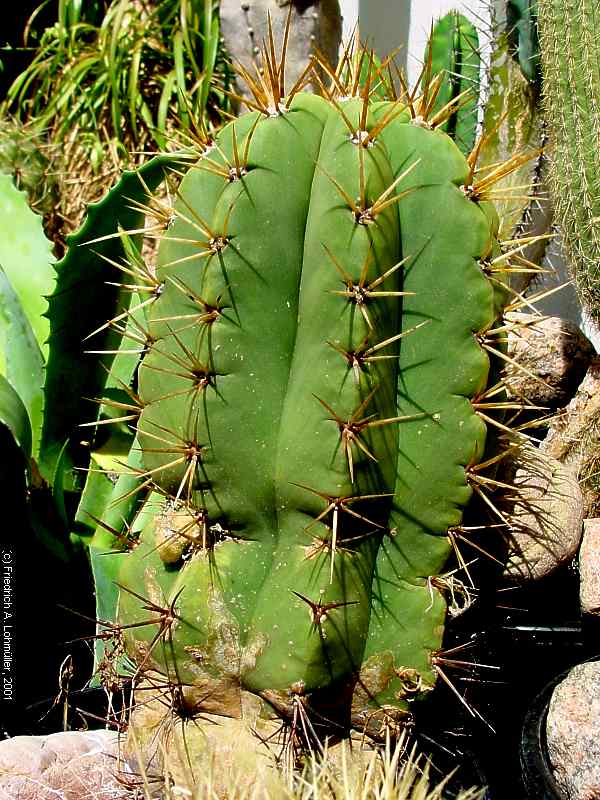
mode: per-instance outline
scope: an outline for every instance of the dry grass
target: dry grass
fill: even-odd
[[[288,773],[274,766],[265,770],[263,764],[258,767],[255,775],[240,774],[239,780],[232,779],[232,786],[224,792],[218,787],[214,771],[199,779],[188,776],[175,782],[170,777],[169,763],[170,755],[166,753],[162,777],[158,781],[150,778],[145,770],[141,769],[140,796],[147,800],[434,800],[483,800],[486,790],[473,787],[456,793],[447,791],[452,774],[438,779],[432,778],[432,768],[425,756],[417,751],[416,746],[408,747],[406,737],[400,737],[396,744],[366,753],[348,745],[345,741],[331,753],[326,752],[322,758],[311,757],[302,772]]]

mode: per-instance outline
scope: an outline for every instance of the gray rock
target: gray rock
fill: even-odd
[[[600,661],[577,665],[556,688],[550,702],[546,726],[547,748],[555,779],[568,800],[600,800]]]
[[[510,313],[506,319],[519,326],[509,333],[508,354],[520,367],[508,366],[506,372],[506,384],[512,396],[526,399],[534,404],[554,409],[564,406],[572,399],[584,377],[595,351],[591,343],[574,323],[557,317],[538,317],[534,315]]]
[[[275,44],[275,51],[278,58],[290,7],[291,13],[290,33],[287,50],[285,76],[286,91],[290,89],[302,74],[317,51],[323,53],[331,63],[336,64],[341,40],[342,20],[338,0],[245,0],[221,0],[220,7],[221,31],[228,52],[233,61],[242,64],[253,76],[260,65],[260,51],[263,41],[268,41],[268,18],[270,14]],[[240,80],[238,90],[245,98],[251,96]]]
[[[0,800],[87,800],[134,800],[136,796],[132,788],[138,781],[126,764],[119,759],[119,734],[104,730],[88,732],[71,731],[42,736],[20,736],[0,741]]]
[[[600,616],[600,518],[584,520],[583,536],[579,554],[580,589],[580,600],[582,612],[587,614]]]
[[[513,461],[516,468],[513,484],[518,491],[518,498],[507,517],[510,524],[509,558],[503,575],[513,581],[521,582],[543,578],[553,572],[557,567],[573,558],[581,541],[583,517],[583,499],[576,475],[572,469],[529,444],[524,444]]]

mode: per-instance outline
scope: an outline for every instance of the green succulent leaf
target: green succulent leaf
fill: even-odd
[[[26,408],[30,420],[33,439],[33,452],[36,456],[39,447],[42,425],[44,366],[42,354],[29,320],[25,313],[17,295],[3,270],[0,266],[0,372],[15,390]]]
[[[42,437],[41,459],[44,470],[49,471],[65,441],[75,435],[80,424],[94,420],[98,413],[97,405],[88,399],[101,396],[114,358],[111,354],[90,355],[87,350],[101,351],[119,348],[121,337],[104,325],[129,307],[130,293],[110,283],[120,284],[122,274],[117,265],[123,261],[124,251],[120,231],[137,230],[143,227],[144,212],[133,207],[148,203],[148,195],[164,180],[168,169],[181,164],[181,156],[157,156],[137,171],[125,172],[117,185],[99,202],[90,206],[86,220],[78,233],[69,238],[67,255],[56,265],[56,287],[49,298],[50,348],[44,391],[46,408]],[[99,333],[88,341],[90,334],[99,329]]]
[[[105,458],[98,458],[96,453],[92,458],[93,470],[89,474],[76,517],[76,537],[88,545],[96,598],[96,619],[106,621],[117,622],[119,590],[117,583],[127,549],[125,541],[143,497],[136,491],[142,481],[134,471],[141,471],[142,463],[140,450],[132,450],[128,458],[113,457],[113,473],[108,471],[110,465]],[[98,638],[94,648],[96,666],[101,662],[105,650],[105,643]]]
[[[0,263],[21,303],[22,307],[45,357],[48,351],[47,340],[49,332],[49,324],[45,315],[48,307],[46,298],[54,288],[55,274],[53,266],[54,260],[49,242],[44,235],[41,217],[32,212],[27,203],[26,195],[15,188],[11,176],[0,174]]]
[[[0,424],[7,428],[14,441],[19,447],[25,458],[29,461],[32,451],[32,433],[27,411],[19,396],[4,376],[0,375]]]

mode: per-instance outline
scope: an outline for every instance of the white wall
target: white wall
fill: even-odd
[[[407,69],[410,82],[416,81],[432,21],[443,15],[451,9],[457,9],[470,18],[480,31],[480,39],[485,53],[489,45],[489,0],[412,0],[370,0],[340,0],[344,22],[343,35],[345,42],[350,37],[360,16],[360,36],[363,41],[368,40],[380,57],[384,57],[398,48],[403,48],[397,58],[398,65]]]
[[[465,2],[461,0],[418,0],[412,3],[406,0],[406,4],[411,4],[410,21],[408,37],[408,71],[409,83],[414,82],[418,76],[431,27],[433,21],[444,15],[451,10],[458,10],[471,20],[478,29],[483,61],[485,61],[490,49],[490,5],[489,0],[469,0]]]

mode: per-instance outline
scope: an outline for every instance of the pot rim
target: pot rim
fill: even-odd
[[[522,779],[529,800],[566,800],[566,796],[559,787],[552,773],[547,747],[546,730],[546,723],[550,699],[555,688],[571,671],[578,664],[574,664],[551,680],[534,699],[526,714],[522,725],[520,747],[520,759]],[[600,660],[600,655],[596,655],[579,663],[595,662]]]

